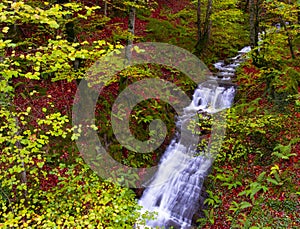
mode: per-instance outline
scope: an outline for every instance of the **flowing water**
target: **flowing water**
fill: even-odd
[[[229,59],[231,63],[225,64],[224,61],[220,61],[215,64],[215,68],[219,70],[212,79],[200,84],[194,93],[192,103],[184,109],[184,114],[178,120],[176,124],[178,129],[178,133],[171,143],[162,157],[157,172],[148,185],[138,203],[143,207],[143,211],[157,212],[158,216],[155,220],[147,222],[147,226],[153,227],[168,228],[172,226],[177,229],[186,229],[191,228],[192,220],[193,216],[200,207],[201,192],[204,180],[208,174],[214,160],[214,156],[197,156],[199,150],[196,146],[199,141],[199,137],[195,136],[194,138],[186,137],[183,133],[190,131],[187,127],[191,120],[196,120],[197,113],[208,114],[206,117],[219,111],[230,107],[233,101],[235,92],[235,88],[230,82],[230,77],[234,76],[235,70],[242,60],[243,55],[249,51],[251,47],[244,47],[236,57]],[[212,83],[217,80],[218,84]]]

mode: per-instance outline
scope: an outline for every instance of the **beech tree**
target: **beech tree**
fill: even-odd
[[[260,20],[261,20],[260,16],[262,5],[263,0],[250,0],[248,1],[249,5],[250,13],[249,12],[250,18],[250,45],[252,49],[253,49],[258,46],[259,36],[260,24]],[[258,51],[256,48],[252,56],[255,65],[257,62]]]
[[[123,4],[128,10],[128,22],[127,45],[125,51],[125,58],[127,63],[129,64],[131,60],[132,48],[132,46],[134,41],[135,33],[135,26],[136,10],[141,8],[145,8],[147,7],[151,8],[151,4],[153,4],[154,3],[147,0],[135,0],[131,1],[125,0],[124,2],[123,0]],[[121,91],[126,87],[127,83],[127,77],[122,75],[121,74],[119,83],[120,87],[119,86],[119,91]]]
[[[206,13],[203,13],[203,3],[201,0],[198,0],[197,5],[197,35],[198,33],[197,40],[198,40],[196,46],[195,45],[196,51],[199,55],[200,54],[206,46],[209,41],[210,36],[211,32],[211,28],[212,24],[211,24],[212,4],[212,0],[207,0],[206,7],[206,9],[204,11]]]

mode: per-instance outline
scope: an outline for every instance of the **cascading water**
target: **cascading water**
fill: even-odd
[[[162,227],[167,228],[171,227],[185,229],[191,228],[192,220],[193,216],[199,208],[199,201],[204,180],[208,174],[214,160],[214,156],[197,156],[197,147],[190,147],[197,145],[199,139],[195,135],[195,139],[185,139],[182,134],[179,142],[177,136],[186,131],[191,131],[187,127],[191,120],[195,120],[198,112],[207,114],[211,114],[230,107],[234,98],[235,88],[228,81],[241,61],[242,55],[250,50],[248,46],[240,51],[238,56],[234,57],[231,64],[225,65],[222,60],[214,65],[219,71],[216,75],[213,80],[222,78],[218,85],[214,84],[209,81],[200,84],[194,93],[192,103],[184,109],[184,114],[178,118],[177,125],[179,132],[175,138],[168,147],[161,160],[157,172],[144,192],[138,203],[143,207],[143,211],[157,212],[158,216],[155,220],[147,222],[147,226],[154,227]],[[223,86],[227,84],[231,86]]]

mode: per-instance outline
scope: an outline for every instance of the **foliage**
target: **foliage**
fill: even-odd
[[[247,23],[248,15],[243,12],[239,5],[239,0],[233,0],[221,1],[217,0],[213,1],[212,8],[212,12],[209,25],[211,26],[211,29],[209,37],[209,42],[204,46],[202,52],[198,54],[205,63],[210,64],[220,59],[223,59],[235,55],[238,50],[243,47],[248,43],[249,34],[248,33],[248,27]],[[204,22],[206,21],[207,1],[201,1],[201,21]],[[194,7],[197,8],[197,1],[193,1]],[[205,25],[202,22],[201,26],[202,30]]]
[[[82,78],[85,71],[93,61],[101,57],[115,47],[102,40],[97,40],[92,43],[87,41],[77,42],[71,42],[67,40],[66,24],[72,21],[87,20],[95,11],[99,7],[89,7],[76,3],[69,3],[62,5],[44,2],[36,5],[20,1],[16,2],[5,1],[1,2],[0,22],[2,27],[0,37],[1,60],[0,65],[1,76],[0,133],[0,155],[1,159],[0,168],[0,228],[20,228],[37,227],[44,228],[69,227],[108,228],[132,228],[137,220],[144,221],[143,217],[147,215],[141,216],[134,193],[130,190],[102,180],[84,163],[74,146],[75,132],[70,126],[70,118],[53,108],[59,104],[44,104],[40,107],[30,106],[20,107],[15,104],[15,100],[19,100],[19,95],[15,94],[15,90],[29,80],[44,83],[48,77],[55,81],[66,79],[70,81]],[[40,92],[33,90],[28,94],[20,94],[31,102]],[[35,28],[32,34],[21,33],[22,29],[29,27]],[[77,59],[81,60],[81,68],[75,68],[74,64]],[[48,101],[51,97],[45,88],[45,93]]]
[[[134,137],[142,142],[148,140],[151,134],[148,130],[149,124],[156,119],[160,119],[167,125],[167,135],[162,146],[153,152],[149,153],[136,153],[121,146],[119,142],[114,137],[110,119],[112,106],[118,94],[119,88],[118,84],[120,77],[127,79],[127,84],[129,85],[142,79],[149,78],[161,78],[168,77],[164,80],[170,80],[183,90],[188,92],[192,90],[194,85],[192,82],[188,81],[184,75],[173,69],[164,69],[164,72],[169,74],[165,76],[162,75],[162,66],[156,65],[140,65],[131,67],[125,69],[119,73],[111,84],[104,88],[103,92],[100,93],[96,111],[96,124],[99,130],[98,134],[103,145],[107,146],[107,149],[115,160],[134,167],[149,167],[157,164],[159,159],[173,136],[175,131],[175,115],[174,110],[170,105],[163,101],[158,99],[148,99],[137,104],[132,110],[130,116],[130,129]],[[126,107],[119,107],[120,110],[124,110]],[[118,117],[121,122],[124,117]],[[172,101],[172,97],[170,94],[170,98]]]
[[[224,141],[223,148],[218,156],[220,161],[236,160],[242,157],[246,158],[248,154],[254,152],[257,156],[257,160],[263,157],[267,157],[272,153],[276,143],[275,139],[277,138],[282,127],[282,121],[285,117],[279,117],[274,113],[269,112],[266,110],[260,110],[258,103],[260,99],[248,103],[244,103],[234,106],[228,110],[227,121],[227,134]],[[269,140],[273,139],[273,141]]]
[[[300,139],[299,138],[295,138],[291,140],[289,144],[285,146],[286,145],[280,145],[282,144],[277,145],[274,149],[273,155],[279,158],[279,159],[283,159],[287,160],[292,156],[298,156],[294,153],[291,153],[292,149],[292,145],[300,141]]]
[[[256,227],[263,228],[272,227],[275,225],[287,228],[290,227],[294,228],[298,224],[297,219],[299,216],[299,210],[297,206],[299,203],[295,188],[299,188],[295,182],[296,177],[292,178],[287,175],[288,169],[283,165],[280,169],[278,165],[258,168],[259,167],[248,161],[248,164],[239,166],[235,165],[233,169],[229,164],[220,168],[215,166],[213,175],[210,175],[211,181],[208,185],[209,189],[218,190],[218,194],[222,200],[223,205],[211,205],[207,206],[206,212],[212,212],[212,215],[207,215],[207,220],[205,224],[202,220],[198,221],[207,227],[218,226],[218,222],[225,222],[226,228],[247,228]],[[209,191],[209,197],[216,195],[214,191]],[[247,172],[249,166],[256,168]],[[224,168],[227,168],[226,172],[224,174]],[[285,217],[284,221],[281,217]]]
[[[212,29],[212,42],[219,53],[222,53],[223,57],[227,56],[231,56],[236,53],[238,49],[239,49],[247,44],[249,36],[247,32],[247,23],[245,26],[245,21],[247,21],[247,15],[237,6],[238,0],[232,0],[228,1],[214,1],[214,10],[212,16],[211,16],[213,28]],[[225,41],[231,41],[229,42]]]
[[[194,39],[190,37],[194,32],[192,28],[187,24],[185,20],[177,20],[182,17],[180,13],[172,15],[168,20],[163,19],[149,18],[138,16],[142,19],[149,21],[147,25],[147,31],[146,29],[147,35],[142,40],[150,41],[165,42],[171,44],[173,44],[191,51]],[[185,16],[188,17],[189,14]]]
[[[45,119],[41,119],[37,121],[38,127],[32,130],[23,128],[28,124],[30,116],[30,107],[24,112],[14,113],[2,107],[1,114],[1,154],[1,171],[0,175],[1,185],[1,209],[0,224],[2,228],[15,227],[24,228],[30,226],[38,225],[43,228],[59,226],[76,227],[83,225],[91,226],[104,227],[120,225],[120,228],[131,228],[139,216],[138,209],[133,193],[128,190],[112,184],[103,181],[89,169],[82,159],[77,157],[73,164],[71,161],[61,163],[57,166],[53,167],[50,165],[56,161],[46,160],[49,152],[45,151],[46,146],[50,144],[51,138],[57,140],[70,136],[71,129],[64,127],[69,122],[68,118],[58,113],[47,115]],[[20,124],[17,123],[16,117],[20,118]],[[98,217],[99,211],[101,214],[101,221]]]
[[[0,43],[3,55],[9,55],[9,59],[4,58],[2,65],[5,69],[9,64],[10,66],[8,74],[16,77],[20,76],[32,79],[37,79],[51,77],[53,81],[57,80],[66,79],[70,81],[74,79],[82,78],[85,70],[93,62],[115,47],[102,40],[95,40],[92,45],[86,41],[69,43],[66,38],[66,34],[59,31],[64,31],[65,25],[71,21],[87,19],[98,7],[92,7],[82,6],[76,3],[69,3],[62,6],[58,4],[51,5],[47,4],[42,8],[30,6],[21,1],[13,4],[10,6],[7,0],[2,5],[1,19],[0,23],[5,23],[0,36]],[[33,44],[32,40],[33,33],[21,41],[14,39],[17,33],[13,38],[11,33],[18,32],[14,29],[22,26],[32,26],[37,28],[36,34],[38,36]],[[85,59],[85,64],[81,64],[83,68],[74,67],[74,61],[80,59],[82,63]],[[77,16],[70,19],[66,16],[74,15],[76,13]],[[85,9],[85,14],[78,13],[78,11],[82,12]],[[47,41],[38,39],[44,39],[44,35]]]
[[[269,98],[277,104],[284,102],[290,94],[292,95],[298,92],[298,86],[300,78],[299,73],[295,68],[298,64],[295,60],[298,52],[295,45],[296,38],[299,33],[299,28],[298,19],[299,9],[296,4],[290,3],[292,2],[287,3],[283,1],[265,1],[262,7],[264,8],[264,14],[261,19],[261,30],[259,45],[252,52],[252,57],[254,62],[261,70],[261,74],[258,80],[261,82],[265,82],[265,91]]]

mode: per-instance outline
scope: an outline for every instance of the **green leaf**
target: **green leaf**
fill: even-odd
[[[55,21],[53,20],[49,22],[48,23],[51,28],[58,29],[59,28],[59,24]]]
[[[252,204],[246,201],[244,201],[239,204],[240,209],[244,209],[250,207],[252,207]]]
[[[44,162],[37,162],[37,166],[40,168],[42,168],[44,164]]]
[[[276,180],[269,177],[268,176],[267,181],[275,185],[278,185],[279,184]]]
[[[267,172],[263,172],[257,177],[257,181],[260,182],[262,181],[266,173]]]

